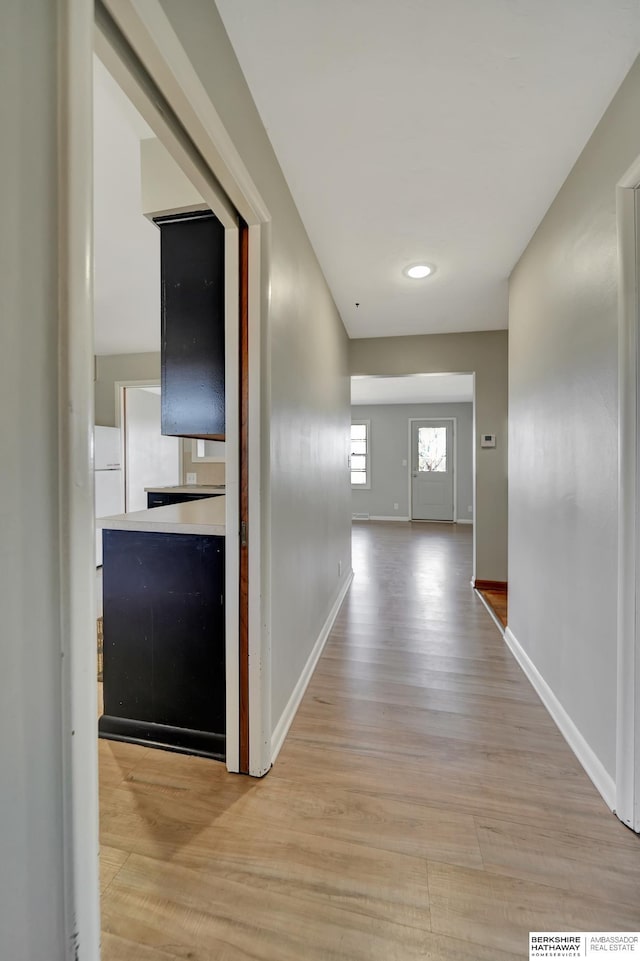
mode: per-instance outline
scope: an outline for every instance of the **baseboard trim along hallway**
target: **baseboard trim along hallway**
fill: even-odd
[[[354,576],[352,569],[345,577],[336,599],[330,611],[319,635],[314,645],[301,675],[281,716],[273,731],[271,741],[271,763],[274,763],[281,749],[287,734],[310,681],[318,661],[322,653],[335,621]]]
[[[504,639],[569,746],[609,808],[613,811],[615,807],[616,792],[615,781],[604,767],[561,704],[556,696],[518,641],[508,626],[504,632]]]

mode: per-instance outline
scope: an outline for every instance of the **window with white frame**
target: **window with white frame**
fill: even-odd
[[[364,420],[351,423],[351,449],[350,458],[351,480],[352,487],[359,489],[370,489],[370,422]]]

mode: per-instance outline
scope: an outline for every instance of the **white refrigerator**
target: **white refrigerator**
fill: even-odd
[[[94,460],[95,518],[99,518],[124,513],[124,487],[121,460],[121,436],[119,428],[96,426],[94,430]],[[102,531],[96,527],[96,566],[102,566]]]

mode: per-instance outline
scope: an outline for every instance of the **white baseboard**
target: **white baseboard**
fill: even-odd
[[[609,808],[613,811],[616,805],[616,782],[606,770],[551,689],[509,628],[508,626],[503,637],[565,739],[589,777]]]
[[[351,519],[354,521],[366,521],[401,522],[411,522],[411,517],[403,515],[375,515],[353,514]],[[456,521],[451,522],[447,521],[435,521],[432,523],[444,523],[473,524],[473,520],[467,519],[459,519]],[[423,523],[429,523],[427,520]]]
[[[465,524],[472,525],[473,523],[473,519],[463,518],[458,518],[455,523],[461,524]]]
[[[338,613],[353,579],[353,570],[350,570],[345,577],[341,586],[337,597],[330,611],[289,700],[271,735],[271,764],[274,763],[281,749],[287,734],[325,645]]]
[[[378,515],[371,515],[369,520],[376,521],[390,521],[407,522],[411,519],[407,516],[400,516],[396,515],[392,516]]]

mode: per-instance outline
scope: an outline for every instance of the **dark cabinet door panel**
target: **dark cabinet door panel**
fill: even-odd
[[[177,534],[105,530],[103,580],[104,608],[104,714],[99,723],[100,735],[216,757],[224,757],[225,717],[224,538],[205,535]]]
[[[225,439],[225,349],[224,336],[225,286],[224,227],[212,213],[175,218],[157,218],[161,233],[162,314],[161,323],[161,396],[162,433],[166,435],[216,439]]]

